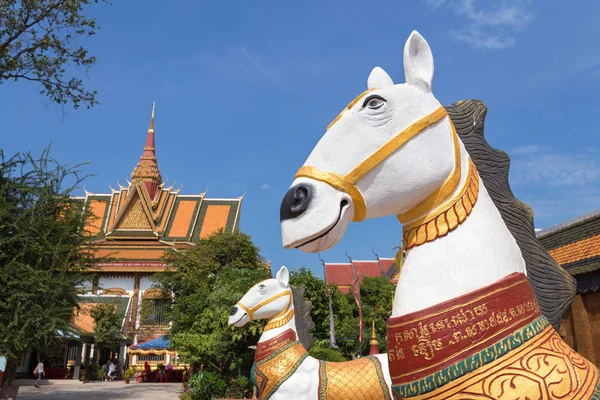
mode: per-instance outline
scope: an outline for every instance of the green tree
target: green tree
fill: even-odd
[[[228,327],[229,310],[253,285],[272,276],[264,260],[260,255],[258,248],[253,244],[249,235],[242,233],[219,232],[207,238],[199,240],[194,247],[183,252],[171,251],[164,257],[169,266],[167,271],[155,276],[156,285],[163,289],[164,293],[174,293],[174,300],[171,312],[172,322],[172,346],[177,349],[182,361],[198,365],[203,364],[207,370],[212,370],[222,377],[232,378],[242,374],[248,377],[254,354],[247,346],[256,344],[262,332],[263,322],[251,322],[242,328]]]
[[[8,80],[23,80],[37,82],[41,85],[40,93],[48,97],[50,101],[63,105],[71,102],[76,110],[83,103],[89,108],[98,103],[96,99],[96,91],[89,91],[84,87],[82,79],[71,75],[74,66],[87,68],[93,65],[96,60],[85,47],[78,45],[84,37],[95,35],[98,28],[95,18],[87,17],[84,12],[89,10],[89,5],[105,1],[99,0],[3,0],[0,3],[0,84]]]
[[[364,334],[363,342],[359,343],[359,313],[352,293],[343,294],[337,290],[332,291],[334,317],[336,337],[336,343],[344,357],[348,359],[358,355],[365,355],[369,353],[369,342],[371,331],[371,322],[375,321],[376,332],[380,345],[380,352],[387,352],[387,321],[391,313],[392,303],[395,287],[386,277],[365,277],[360,285],[363,314]]]
[[[380,346],[381,353],[387,352],[387,321],[391,315],[395,285],[390,282],[388,278],[384,277],[365,277],[361,284],[361,297],[363,305],[363,318],[365,326],[364,339],[362,349],[363,354],[368,354],[369,348],[369,341],[371,333],[372,321],[375,321],[375,328]]]
[[[328,299],[326,293],[326,285],[322,279],[313,274],[311,270],[303,266],[299,269],[290,272],[290,285],[298,287],[303,286],[305,289],[305,298],[312,303],[311,316],[315,325],[311,333],[318,340],[326,340],[329,336],[329,316]]]
[[[80,235],[86,220],[86,215],[80,212],[79,202],[71,197],[72,191],[79,186],[85,177],[80,175],[79,166],[71,168],[61,165],[51,158],[47,148],[38,159],[29,154],[18,154],[7,160],[0,150],[0,269],[0,353],[7,358],[7,363],[4,383],[10,385],[18,362],[30,348],[49,355],[64,335],[71,331],[70,318],[77,303],[77,287],[83,283],[85,273],[95,261],[90,236]]]
[[[120,344],[123,337],[121,332],[123,316],[122,314],[117,313],[117,309],[116,304],[106,303],[108,304],[100,304],[94,307],[90,313],[95,322],[94,331],[94,341],[97,348],[94,354],[94,359],[92,371],[97,370],[100,355],[102,350],[114,347]]]

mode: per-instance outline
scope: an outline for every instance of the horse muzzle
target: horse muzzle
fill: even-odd
[[[230,310],[230,315],[228,319],[228,325],[232,325],[237,327],[241,327],[250,322],[250,318],[247,312],[242,308],[237,305]]]
[[[354,214],[354,205],[351,197],[346,193],[323,182],[317,181],[304,177],[296,180],[283,198],[280,213],[283,247],[289,249],[296,248],[311,253],[322,251],[335,245],[342,237]]]

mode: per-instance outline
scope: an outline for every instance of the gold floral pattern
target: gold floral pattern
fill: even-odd
[[[512,400],[516,399],[569,400],[590,399],[595,394],[598,381],[598,372],[595,366],[566,345],[552,327],[548,327],[538,336],[505,356],[430,393],[409,398],[413,400],[435,399],[462,400]]]
[[[294,341],[261,360],[255,362],[255,377],[257,384],[260,399],[265,400],[271,397],[274,392],[295,372],[308,355],[308,353],[300,343],[299,341]]]
[[[350,399],[373,400],[386,400],[390,399],[390,394],[382,373],[380,361],[377,358],[371,356],[345,362],[331,362],[319,361],[319,373],[320,377],[319,394],[319,399],[324,400],[345,400]]]

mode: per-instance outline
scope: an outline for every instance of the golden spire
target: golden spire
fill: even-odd
[[[372,320],[372,332],[370,342],[369,341],[370,346],[370,350],[369,355],[374,355],[379,353],[379,343],[377,339],[376,333],[375,331],[374,320]]]
[[[378,343],[376,333],[375,331],[374,320],[372,320],[372,327],[371,342],[373,341],[377,341],[377,345]]]
[[[142,155],[136,167],[131,175],[133,183],[142,182],[146,188],[149,196],[151,200],[154,200],[158,187],[162,182],[162,178],[158,166],[156,157],[154,125],[155,105],[154,101],[152,108],[151,120],[147,135],[146,142]]]
[[[149,133],[150,132],[154,133],[154,122],[155,106],[155,102],[153,102],[151,118],[149,129]]]

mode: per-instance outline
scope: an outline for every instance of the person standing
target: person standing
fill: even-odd
[[[45,375],[44,368],[43,360],[41,360],[38,364],[34,370],[34,375],[38,374],[37,375],[37,378],[34,386],[39,389],[39,385],[41,381],[43,375]]]

